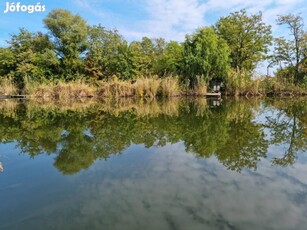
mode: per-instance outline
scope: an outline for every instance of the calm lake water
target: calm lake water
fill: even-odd
[[[51,229],[95,229],[152,230],[237,229],[286,229],[307,229],[307,99],[303,99],[261,100],[224,100],[220,102],[202,99],[176,99],[164,101],[131,100],[101,101],[0,101],[0,161],[4,169],[0,174],[0,229],[32,230]]]

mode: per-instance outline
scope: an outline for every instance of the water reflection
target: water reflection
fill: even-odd
[[[73,174],[88,168],[98,159],[107,159],[114,154],[120,154],[133,144],[144,144],[146,148],[157,146],[164,146],[168,143],[183,143],[187,152],[190,152],[201,158],[209,158],[213,156],[228,169],[239,172],[245,168],[256,170],[260,161],[267,157],[269,147],[281,145],[287,147],[283,154],[278,154],[271,157],[271,164],[285,166],[295,163],[298,152],[307,150],[307,102],[303,100],[283,101],[269,100],[262,102],[255,100],[227,100],[214,105],[202,98],[194,99],[182,99],[178,99],[160,101],[154,100],[147,100],[123,99],[99,101],[92,100],[80,101],[0,101],[0,143],[15,143],[22,153],[35,157],[44,153],[54,155],[54,166],[61,172],[65,174]],[[257,119],[262,116],[266,116],[262,119]]]
[[[265,125],[269,130],[271,137],[270,143],[277,145],[284,145],[285,149],[282,157],[274,157],[272,161],[273,165],[279,165],[286,166],[295,163],[297,156],[297,152],[301,150],[307,150],[307,105],[306,101],[300,100],[293,103],[289,103],[284,101],[272,101],[275,108],[277,108],[274,115],[268,116]]]

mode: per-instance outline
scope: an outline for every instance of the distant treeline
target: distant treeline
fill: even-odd
[[[16,91],[20,93],[26,93],[36,85],[43,84],[50,84],[54,85],[78,81],[98,87],[104,82],[108,82],[115,79],[133,84],[139,79],[152,78],[161,80],[172,76],[176,78],[180,89],[193,89],[210,85],[214,81],[222,84],[228,94],[254,94],[273,93],[277,91],[295,91],[306,92],[307,78],[307,34],[303,26],[303,19],[298,15],[291,14],[277,17],[277,25],[288,27],[287,32],[291,35],[287,38],[274,38],[271,33],[271,25],[267,25],[263,22],[261,13],[248,15],[246,10],[237,11],[219,19],[214,25],[197,29],[194,33],[186,36],[184,42],[168,41],[162,38],[153,38],[143,37],[141,41],[128,42],[121,36],[117,30],[110,30],[100,25],[89,26],[82,17],[62,9],[53,9],[43,21],[48,31],[46,34],[41,32],[30,32],[22,27],[18,34],[13,34],[7,42],[9,46],[0,48],[0,83],[2,87],[0,94]],[[275,78],[265,78],[253,80],[253,74],[257,64],[268,59],[268,68],[278,65]]]

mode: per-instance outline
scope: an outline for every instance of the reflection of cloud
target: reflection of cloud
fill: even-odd
[[[70,198],[62,199],[47,211],[46,218],[52,219],[62,227],[67,223],[72,223],[82,228],[101,229],[102,225],[106,229],[205,229],[217,229],[303,229],[307,223],[306,217],[307,207],[303,194],[307,185],[305,179],[300,179],[300,182],[292,179],[298,172],[299,178],[307,173],[307,167],[300,165],[288,169],[272,168],[269,161],[263,159],[257,172],[245,170],[240,174],[227,170],[214,158],[206,159],[196,159],[193,154],[184,153],[184,144],[180,143],[159,148],[145,149],[141,146],[135,146],[119,157],[113,158],[109,161],[98,162],[86,173],[80,175],[78,187]],[[60,215],[57,210],[62,210]]]

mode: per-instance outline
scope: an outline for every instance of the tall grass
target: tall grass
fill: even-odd
[[[242,96],[246,96],[250,95],[257,96],[263,95],[265,92],[261,86],[261,81],[263,80],[259,79],[253,80],[252,78],[252,74],[249,72],[243,69],[244,70],[233,70],[235,69],[228,71],[227,88],[226,95]]]
[[[276,78],[266,78],[261,81],[261,85],[260,87],[264,92],[267,95],[289,96],[302,95],[307,95],[307,87],[306,85],[302,85],[298,86],[293,83],[289,81],[281,81],[280,79]]]
[[[142,97],[152,97],[150,98],[156,97],[161,84],[161,80],[156,76],[149,78],[144,78],[144,77],[137,79],[137,80],[134,84],[135,92],[136,90],[136,95]]]
[[[181,94],[180,90],[179,81],[179,77],[177,76],[174,77],[170,76],[163,79],[162,78],[161,85],[161,95],[166,97],[170,97],[179,96]]]
[[[195,86],[193,90],[192,90],[194,95],[198,96],[202,96],[206,94],[207,92],[207,86],[206,82],[201,76],[197,76],[196,79],[197,81]]]
[[[34,81],[28,78],[25,81],[25,93],[31,97],[64,99],[71,98],[96,97],[114,98],[125,97],[131,97],[135,96],[145,98],[154,98],[160,95],[167,97],[171,97],[180,95],[180,89],[178,77],[168,77],[160,80],[157,76],[147,78],[143,77],[138,79],[133,83],[132,82],[119,80],[115,75],[109,81],[101,81],[94,83],[97,85],[90,85],[83,81],[79,80],[68,82],[40,82]]]
[[[59,99],[78,98],[92,97],[111,98],[129,97],[150,98],[154,98],[158,96],[167,97],[174,97],[182,95],[193,96],[204,96],[207,92],[207,82],[199,76],[193,89],[189,89],[186,85],[179,85],[179,76],[169,76],[161,79],[156,76],[139,78],[135,82],[119,80],[115,75],[107,81],[98,81],[93,85],[89,84],[82,80],[78,80],[67,82],[42,82],[34,81],[28,78],[25,79],[25,94],[30,95],[31,97]],[[282,82],[277,78],[263,78],[255,80],[251,79],[251,73],[244,70],[229,70],[226,88],[226,95],[247,96],[251,95],[255,96],[268,95],[307,95],[307,85],[298,87],[288,82]],[[10,79],[2,79],[0,83],[1,85],[1,94],[13,94],[18,91]]]
[[[94,97],[95,95],[95,89],[81,80],[72,81],[67,83],[65,82],[60,82],[62,81],[55,83],[53,82],[43,83],[31,80],[28,78],[26,78],[25,83],[25,93],[31,96],[32,97],[49,98],[66,99],[71,98]]]
[[[14,95],[18,93],[18,89],[16,85],[14,83],[12,79],[13,78],[1,77],[0,78],[0,95]]]
[[[135,90],[133,86],[130,82],[126,81],[121,81],[115,76],[114,76],[108,81],[102,81],[98,82],[98,87],[96,90],[97,96],[102,97],[130,97],[134,95],[135,94]]]

